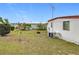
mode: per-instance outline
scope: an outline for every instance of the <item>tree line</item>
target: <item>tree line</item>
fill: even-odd
[[[0,18],[0,35],[3,36],[4,36],[14,30],[15,29],[14,25],[13,27],[8,20],[9,19],[3,19],[1,16]],[[20,23],[16,24],[19,25],[15,28],[17,29],[22,30],[27,30],[25,29],[29,30],[30,30],[30,29],[32,26],[32,24]],[[46,25],[41,23],[40,23],[38,24],[37,25],[38,29],[36,30],[46,30]]]

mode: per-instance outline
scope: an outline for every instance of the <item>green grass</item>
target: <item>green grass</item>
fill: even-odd
[[[46,31],[39,31],[42,33],[40,34],[35,33],[38,31],[33,31],[35,30],[31,31],[20,31],[22,32],[18,31],[14,31],[9,34],[8,35],[4,37],[0,37],[0,54],[3,55],[1,54],[5,55],[7,54],[11,55],[9,54],[14,55],[20,54],[23,55],[53,55],[51,54],[56,55],[69,55],[74,54],[72,55],[77,54],[79,54],[79,46],[75,44],[67,42],[63,40],[59,39],[48,38],[47,35]]]

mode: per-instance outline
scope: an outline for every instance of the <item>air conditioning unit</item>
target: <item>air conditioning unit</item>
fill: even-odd
[[[62,37],[61,33],[55,32],[53,32],[53,38],[57,38],[61,39]]]

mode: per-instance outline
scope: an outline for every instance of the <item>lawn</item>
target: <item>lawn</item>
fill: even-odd
[[[42,33],[40,34],[35,33],[38,32],[34,30],[32,31],[14,31],[7,35],[8,36],[0,37],[0,54],[3,55],[7,55],[5,54],[10,55],[18,55],[16,54],[21,55],[70,55],[73,54],[71,55],[78,54],[79,54],[79,46],[75,44],[67,42],[63,40],[59,39],[48,38],[47,35],[46,31],[39,31]]]

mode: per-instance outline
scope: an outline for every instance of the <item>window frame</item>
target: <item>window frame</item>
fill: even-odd
[[[70,29],[70,21],[63,21],[63,30],[69,31]]]
[[[53,28],[53,23],[51,21],[51,28]]]

